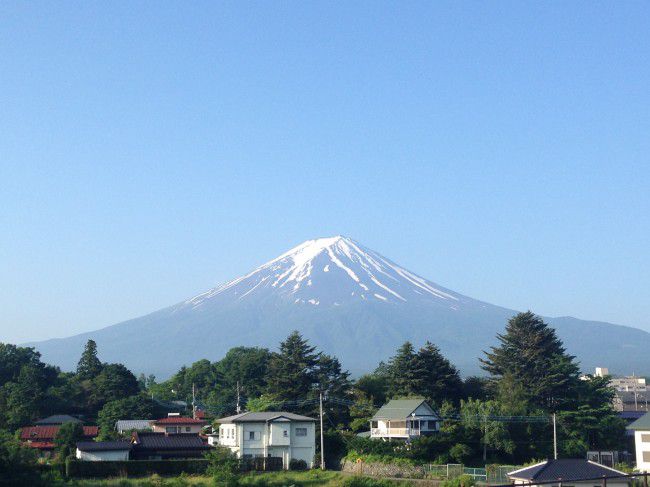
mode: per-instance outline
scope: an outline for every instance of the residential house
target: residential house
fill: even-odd
[[[134,460],[153,460],[183,458],[201,458],[211,447],[205,443],[198,434],[191,434],[182,433],[170,434],[159,432],[136,432],[133,433],[131,442],[132,446],[130,458]]]
[[[529,487],[570,487],[599,487],[605,478],[608,487],[628,487],[629,479],[625,477],[625,473],[585,459],[557,459],[555,460],[546,460],[537,464],[510,472],[506,475],[514,485],[525,485]]]
[[[630,424],[627,429],[634,432],[636,463],[636,469],[639,471],[650,471],[650,413],[645,413],[642,417]]]
[[[155,420],[137,419],[139,420],[118,420],[116,423],[116,431],[120,434],[128,433],[132,431],[150,431],[153,429],[152,424]]]
[[[54,425],[50,426],[29,426],[21,429],[20,438],[27,446],[38,449],[41,455],[48,456],[54,450],[54,440],[60,428],[60,425]],[[98,426],[83,426],[84,436],[84,440],[91,441],[98,435]]]
[[[34,423],[34,425],[39,426],[51,426],[60,425],[71,422],[78,423],[83,423],[83,421],[76,417],[68,415],[63,414],[59,415],[53,415],[39,420]]]
[[[370,422],[370,438],[389,440],[394,439],[401,439],[408,440],[437,432],[439,428],[440,418],[427,403],[423,398],[408,398],[406,399],[395,399],[382,406],[372,418]]]
[[[248,412],[216,420],[219,425],[218,445],[228,448],[240,458],[246,459],[263,458],[273,458],[282,459],[282,467],[288,470],[291,460],[303,460],[309,468],[313,468],[315,452],[315,419],[306,416],[285,412]]]
[[[85,461],[118,461],[129,460],[129,456],[132,446],[130,442],[126,441],[101,441],[97,442],[91,441],[89,442],[78,442],[76,446],[76,458]]]
[[[153,432],[157,433],[178,434],[199,434],[201,430],[207,423],[206,421],[202,420],[179,416],[171,413],[168,417],[153,421],[152,426]]]

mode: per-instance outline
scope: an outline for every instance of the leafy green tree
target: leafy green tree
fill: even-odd
[[[246,411],[257,412],[270,411],[274,409],[275,403],[273,399],[267,395],[262,395],[261,397],[249,399],[246,404]]]
[[[438,347],[427,341],[425,345],[419,350],[415,357],[414,369],[415,373],[415,377],[413,381],[415,394],[424,396],[432,406],[441,405],[444,400],[454,401],[458,401],[462,394],[463,384],[458,371],[441,353]]]
[[[18,486],[23,485],[37,485],[38,480],[36,471],[34,469],[37,459],[37,452],[32,448],[26,447],[17,439],[7,431],[0,430],[0,473],[0,485],[14,485]]]
[[[54,439],[55,449],[60,460],[63,460],[76,451],[76,443],[82,440],[84,436],[84,433],[82,424],[77,422],[72,422],[61,425]]]
[[[90,380],[96,377],[102,371],[102,364],[97,355],[97,346],[95,340],[89,339],[86,344],[83,352],[77,365],[77,375],[82,380]]]
[[[102,408],[106,402],[113,400],[124,398],[138,394],[140,390],[136,377],[123,364],[104,364],[101,372],[92,381],[92,388],[90,392],[90,401],[94,410],[98,410]]]
[[[363,375],[358,378],[354,384],[354,389],[364,394],[363,395],[376,404],[383,404],[387,401],[388,381],[385,364],[381,363],[373,373]]]
[[[100,432],[99,439],[104,440],[117,438],[117,434],[115,426],[117,421],[123,419],[149,419],[153,417],[155,408],[150,398],[143,394],[139,394],[125,398],[107,402],[98,413],[98,423]]]
[[[486,358],[480,359],[483,369],[490,373],[493,384],[507,375],[524,387],[529,403],[549,410],[558,410],[573,397],[579,384],[579,368],[572,356],[567,354],[561,341],[556,334],[543,320],[530,312],[516,314],[507,324],[505,333],[497,335],[500,345],[491,348],[491,352],[485,352]]]
[[[280,351],[272,356],[269,362],[269,375],[267,381],[267,393],[277,401],[300,401],[312,396],[316,380],[317,368],[319,357],[315,347],[309,345],[308,341],[301,336],[299,332],[294,331],[280,345]]]
[[[482,401],[470,399],[466,401],[461,401],[461,415],[465,429],[471,432],[475,432],[480,438],[481,443],[483,447],[483,461],[487,461],[487,454],[489,449],[509,453],[513,453],[515,448],[515,443],[510,437],[509,432],[505,423],[491,418],[504,414],[501,405],[495,400]]]
[[[316,369],[315,382],[314,386],[317,391],[322,393],[325,400],[323,409],[329,423],[342,426],[349,423],[349,410],[347,406],[341,404],[338,400],[343,399],[347,399],[351,391],[351,382],[349,378],[349,372],[342,369],[342,367],[338,359],[325,354],[320,354],[317,362]],[[317,413],[317,408],[314,408],[313,414]]]

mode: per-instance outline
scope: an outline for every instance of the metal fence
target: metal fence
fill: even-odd
[[[452,479],[464,475],[470,476],[478,482],[490,484],[502,484],[510,482],[506,474],[520,467],[509,465],[492,465],[481,468],[466,467],[461,464],[446,464],[442,465],[430,464],[425,464],[424,469],[427,476],[443,479]]]

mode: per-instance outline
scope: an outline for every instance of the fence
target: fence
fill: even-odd
[[[466,467],[461,464],[447,464],[443,465],[427,464],[424,467],[427,476],[445,479],[450,479],[458,477],[462,475],[468,475],[475,479],[476,481],[489,484],[501,484],[508,483],[507,473],[520,467],[508,465],[491,465],[481,468]]]

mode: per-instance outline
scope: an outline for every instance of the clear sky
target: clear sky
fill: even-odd
[[[551,316],[567,315],[650,328],[650,2],[595,2],[377,2],[330,2],[18,2],[0,2],[0,341],[37,340],[99,328],[170,305],[243,273],[308,238],[344,234],[443,286],[492,303]]]

